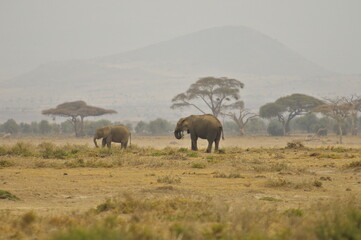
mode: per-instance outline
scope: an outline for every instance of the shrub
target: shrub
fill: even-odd
[[[304,148],[304,144],[300,141],[294,140],[296,141],[288,142],[286,148],[289,149],[297,149]]]
[[[221,154],[226,154],[226,150],[223,148],[222,148],[218,150],[218,153]]]
[[[149,128],[150,132],[154,135],[165,134],[173,129],[173,125],[168,121],[164,119],[158,118],[157,119],[149,122]]]
[[[190,157],[194,157],[194,158],[199,156],[198,153],[193,151],[193,152],[186,153],[188,154],[185,156]]]
[[[206,167],[206,165],[202,163],[193,163],[192,166],[192,168],[197,168],[202,169]]]
[[[14,165],[15,164],[6,160],[0,160],[0,168],[6,167],[10,167]]]
[[[12,154],[22,156],[29,156],[33,155],[32,151],[30,150],[32,149],[31,145],[28,144],[23,142],[18,142],[11,148],[9,152]]]
[[[291,182],[284,179],[280,179],[274,180],[275,179],[271,179],[266,182],[266,187],[275,187],[273,188],[282,187],[291,186],[292,184]]]
[[[22,226],[25,227],[31,224],[35,221],[37,217],[35,213],[32,211],[25,213],[22,217]]]
[[[267,128],[267,131],[269,135],[274,136],[282,136],[284,135],[283,128],[282,124],[280,123],[276,120],[272,120],[269,124]]]
[[[173,184],[177,184],[181,182],[181,178],[173,176],[167,175],[166,176],[158,177],[157,182],[160,183]]]
[[[7,133],[15,134],[19,132],[20,127],[19,126],[14,119],[10,119],[6,121],[6,122],[2,124],[2,130]]]
[[[179,152],[186,152],[190,151],[186,148],[182,147],[183,148],[179,148],[178,151]]]
[[[279,172],[283,170],[288,170],[289,168],[289,166],[285,163],[277,163],[275,164],[270,167],[270,170],[274,171],[278,171]]]
[[[3,156],[8,154],[8,151],[5,147],[1,146],[0,147],[0,156]]]
[[[0,191],[0,199],[5,199],[12,200],[15,201],[13,200],[18,200],[20,199],[16,196],[7,191],[1,190]]]
[[[347,168],[360,168],[361,166],[361,160],[357,161],[354,161],[346,165]]]
[[[293,208],[291,208],[286,210],[285,210],[283,214],[289,217],[291,217],[295,216],[296,217],[300,217],[304,216],[304,211],[298,208],[297,209]]]
[[[106,199],[106,202],[101,204],[96,207],[96,212],[98,213],[108,211],[116,208],[116,206],[114,202],[115,201],[112,201],[108,199],[107,201]]]

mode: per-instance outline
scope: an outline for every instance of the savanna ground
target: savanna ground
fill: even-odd
[[[155,137],[133,137],[132,147],[124,151],[115,143],[111,150],[94,148],[91,138],[17,138],[0,140],[0,239],[361,239],[361,137],[345,137],[343,145],[336,144],[336,137],[314,138],[302,135],[290,137],[227,137],[225,141],[221,141],[221,152],[205,154],[206,141],[198,140],[200,151],[196,152],[189,150],[191,141],[187,138],[178,141],[171,136]]]

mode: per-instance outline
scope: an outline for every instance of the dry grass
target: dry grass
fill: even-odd
[[[264,137],[256,138],[248,138],[229,139],[233,144],[224,144],[221,153],[204,154],[205,147],[198,152],[190,151],[188,144],[167,144],[173,139],[162,137],[158,138],[140,138],[128,150],[95,148],[85,143],[85,139],[47,139],[31,141],[24,139],[0,145],[0,188],[19,198],[19,202],[0,198],[0,239],[241,239],[287,239],[339,239],[342,235],[354,240],[360,238],[361,214],[360,210],[361,184],[360,168],[361,146],[355,143],[341,146],[304,144],[290,147],[289,143],[299,139],[268,138]]]

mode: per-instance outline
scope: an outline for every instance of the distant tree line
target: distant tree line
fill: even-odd
[[[74,135],[74,131],[73,124],[68,120],[60,123],[50,122],[47,120],[42,120],[38,122],[24,123],[25,122],[17,123],[14,119],[10,119],[0,125],[0,137],[7,133],[14,135]],[[84,121],[84,136],[93,136],[96,129],[105,126],[123,124],[135,134],[142,136],[151,136],[168,135],[174,131],[175,123],[162,118],[158,118],[150,121],[127,122],[123,123],[119,122],[112,122],[108,120],[88,121]],[[339,135],[340,133],[337,122],[333,118],[322,116],[311,112],[297,118],[289,124],[291,133],[304,133],[322,136],[332,133]],[[268,120],[257,117],[251,119],[244,128],[244,133],[248,135],[261,135],[284,136],[283,125],[275,118]],[[226,136],[240,136],[239,126],[233,121],[223,121],[223,126]],[[342,135],[347,135],[352,134],[353,126],[351,119],[348,119],[342,123]],[[356,119],[356,124],[361,125],[361,117]]]
[[[361,96],[339,97],[321,100],[304,94],[297,93],[281,97],[272,102],[264,104],[256,114],[245,107],[245,103],[241,100],[240,91],[246,86],[238,80],[224,77],[219,78],[213,77],[204,77],[192,84],[187,91],[176,95],[172,100],[171,109],[179,109],[191,107],[204,114],[209,112],[222,120],[225,133],[233,135],[258,134],[268,134],[274,136],[284,136],[295,132],[316,134],[322,136],[334,131],[339,137],[339,143],[342,143],[342,136],[348,134],[357,135],[360,128],[360,119],[358,115],[361,110]],[[116,125],[121,123],[115,122],[113,123],[107,120],[91,121],[83,120],[89,116],[99,116],[116,113],[116,111],[87,105],[84,101],[76,101],[60,104],[55,108],[43,110],[42,114],[54,117],[65,117],[69,119],[61,124],[44,121],[18,124],[11,119],[0,125],[0,133],[11,134],[75,134],[75,136],[91,136],[97,128],[108,125]],[[142,121],[133,124],[127,123],[126,126],[134,133],[140,135],[166,135],[174,130],[176,123],[160,118],[148,122]]]
[[[69,120],[60,123],[50,122],[47,120],[42,120],[39,122],[23,123],[25,122],[17,123],[14,119],[10,119],[0,125],[0,137],[5,134],[17,135],[21,134],[22,135],[74,135],[74,127],[73,123]],[[164,135],[168,134],[174,130],[175,123],[173,123],[164,119],[158,118],[149,122],[143,121],[132,123],[128,122],[124,123],[118,122],[112,122],[108,120],[88,121],[87,120],[83,122],[83,136],[93,136],[97,128],[99,128],[110,125],[116,125],[123,124],[130,130],[135,133],[139,135]]]

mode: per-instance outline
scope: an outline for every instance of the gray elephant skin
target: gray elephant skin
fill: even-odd
[[[185,118],[181,118],[178,122],[174,132],[175,138],[179,139],[183,138],[183,131],[187,131],[187,133],[190,133],[191,141],[191,148],[196,151],[198,150],[197,146],[197,142],[198,138],[204,139],[208,139],[208,146],[206,152],[211,153],[213,141],[215,144],[215,151],[218,151],[220,139],[224,139],[223,132],[223,128],[221,122],[214,116],[210,114],[206,114],[204,115],[192,115]]]
[[[125,150],[128,144],[128,140],[130,140],[130,145],[131,143],[131,132],[123,125],[119,125],[117,126],[108,126],[97,129],[94,135],[94,139],[93,140],[96,147],[98,147],[97,141],[95,140],[102,138],[102,147],[105,147],[106,144],[109,149],[111,146],[111,142],[121,143],[121,148]]]

